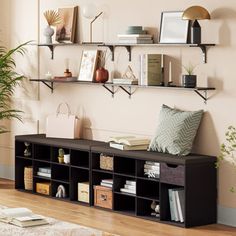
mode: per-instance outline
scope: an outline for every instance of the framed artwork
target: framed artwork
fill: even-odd
[[[74,6],[76,7],[60,8],[59,7],[58,12],[62,20],[60,24],[57,25],[56,30],[56,41],[61,42],[68,43],[74,43],[76,40],[76,30],[78,14],[78,6]]]
[[[98,57],[99,51],[97,50],[84,50],[82,54],[82,56],[80,64],[80,68],[78,78],[79,81],[88,81],[93,82],[96,68],[97,68]]]
[[[188,39],[189,24],[189,20],[183,20],[182,17],[183,12],[182,11],[179,11],[175,12],[162,12],[161,16],[161,20],[160,33],[159,43],[168,43],[172,44],[187,43]]]

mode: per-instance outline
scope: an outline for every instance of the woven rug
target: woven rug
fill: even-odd
[[[0,236],[119,236],[113,234],[107,233],[102,231],[87,227],[82,226],[77,224],[73,224],[68,222],[60,221],[53,218],[49,218],[48,217],[44,218],[49,222],[49,225],[45,225],[26,228],[17,227],[17,226],[5,223],[0,222]],[[1,205],[0,208],[4,208]]]

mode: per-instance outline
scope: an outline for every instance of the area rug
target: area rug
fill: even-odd
[[[26,228],[17,227],[17,226],[5,223],[0,222],[0,236],[119,236],[105,232],[95,229],[87,227],[82,226],[77,224],[73,224],[68,222],[60,221],[53,218],[51,218],[45,217],[45,218],[49,223],[49,225],[38,226]],[[4,208],[1,205],[0,208]]]

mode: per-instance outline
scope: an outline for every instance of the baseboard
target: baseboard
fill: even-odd
[[[0,178],[8,179],[10,180],[14,180],[15,178],[14,170],[14,166],[12,166],[0,165]]]
[[[230,226],[236,227],[236,208],[225,207],[223,206],[218,205],[218,223],[221,224],[227,225]]]

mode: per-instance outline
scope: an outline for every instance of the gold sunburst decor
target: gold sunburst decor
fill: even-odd
[[[44,12],[44,15],[47,22],[49,26],[55,26],[61,23],[62,20],[61,17],[57,11],[53,10],[48,10]]]

